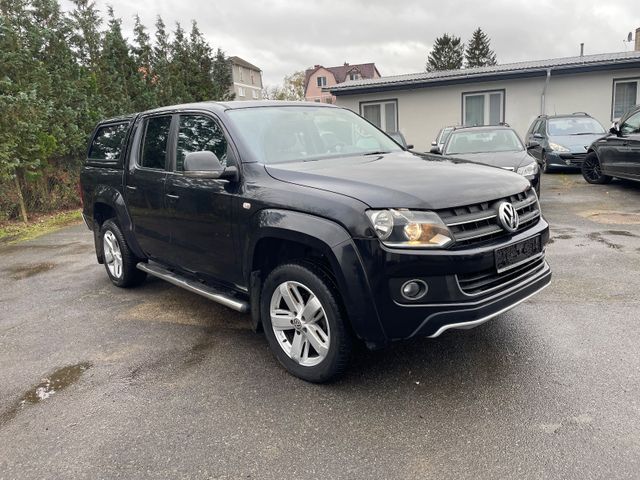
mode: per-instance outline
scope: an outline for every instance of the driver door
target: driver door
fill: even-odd
[[[240,283],[241,273],[233,232],[233,200],[238,188],[238,182],[228,179],[201,178],[184,175],[184,160],[187,153],[207,150],[215,153],[223,166],[234,161],[232,151],[222,128],[216,119],[204,113],[181,113],[176,127],[177,133],[171,161],[172,168],[167,177],[165,188],[169,225],[171,236],[172,263],[181,268],[201,276],[206,276],[231,283]]]

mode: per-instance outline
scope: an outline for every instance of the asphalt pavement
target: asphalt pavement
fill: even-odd
[[[95,262],[91,233],[81,224],[18,245],[0,246],[0,478],[154,479],[327,478],[524,478],[601,479],[640,478],[640,184],[615,181],[608,186],[587,185],[580,175],[564,172],[542,177],[542,211],[552,227],[552,242],[547,249],[554,276],[550,288],[511,311],[475,329],[449,332],[438,338],[401,342],[379,353],[357,348],[345,378],[331,385],[310,385],[287,374],[269,353],[264,337],[250,331],[249,318],[154,278],[137,289],[121,290],[111,285],[102,266]]]

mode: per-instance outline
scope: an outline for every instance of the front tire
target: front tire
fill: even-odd
[[[104,222],[101,228],[100,235],[100,243],[102,250],[102,256],[107,273],[113,284],[119,287],[124,288],[132,287],[140,284],[146,279],[146,273],[136,268],[138,260],[129,248],[119,226],[114,220],[111,219]]]
[[[264,283],[261,296],[261,313],[265,334],[272,352],[285,369],[295,376],[307,381],[317,383],[327,382],[338,377],[347,367],[352,345],[350,333],[346,325],[346,318],[341,308],[340,298],[332,278],[316,265],[308,264],[290,263],[275,268],[267,277]]]
[[[599,158],[595,152],[588,153],[583,162],[581,168],[582,175],[587,182],[591,184],[604,184],[609,183],[612,179],[612,177],[602,173]]]

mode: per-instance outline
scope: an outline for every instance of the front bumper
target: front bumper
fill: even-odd
[[[586,152],[567,152],[563,153],[551,151],[546,154],[547,161],[550,166],[569,167],[573,167],[580,168],[586,156]]]
[[[535,268],[524,270],[516,276],[500,284],[500,274],[494,273],[497,282],[485,290],[472,291],[461,288],[461,278],[473,278],[476,274],[495,270],[494,252],[498,248],[510,245],[539,234],[543,247],[549,238],[549,226],[542,218],[536,225],[517,234],[475,248],[456,250],[410,251],[384,248],[377,240],[355,240],[371,290],[371,299],[379,316],[381,326],[388,340],[398,340],[417,336],[436,337],[452,328],[469,328],[474,327],[514,307],[542,290],[550,283],[551,271],[544,258],[544,251],[535,262]],[[428,286],[428,293],[417,302],[406,301],[400,294],[400,288],[407,280],[422,279]]]

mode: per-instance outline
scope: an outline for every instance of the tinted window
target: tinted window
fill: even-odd
[[[546,122],[543,120],[542,119],[537,127],[535,134],[536,133],[537,133],[544,137],[546,137]]]
[[[151,117],[147,121],[145,134],[143,142],[140,165],[147,168],[160,169],[165,169],[167,145],[170,131],[171,116]]]
[[[180,123],[178,137],[176,164],[176,171],[183,171],[184,159],[189,152],[210,151],[216,155],[223,166],[227,165],[227,143],[222,130],[216,121],[208,117],[201,115],[185,115],[180,117]]]
[[[621,127],[621,131],[623,135],[633,134],[636,133],[640,133],[640,112],[633,115],[626,120]]]
[[[99,160],[114,161],[119,159],[121,153],[128,128],[128,123],[122,123],[120,124],[110,125],[99,128],[92,143],[89,154],[89,158]]]

